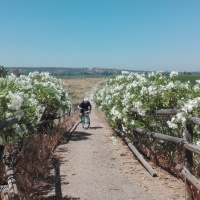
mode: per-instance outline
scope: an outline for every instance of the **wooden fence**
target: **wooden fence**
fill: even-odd
[[[199,154],[200,156],[200,146],[199,146],[192,144],[193,133],[192,124],[184,124],[184,132],[186,136],[185,138],[180,138],[159,133],[151,132],[151,131],[136,127],[134,128],[133,133],[150,136],[152,138],[165,141],[176,144],[176,145],[184,148],[185,149],[184,158],[185,161],[181,167],[180,170],[185,179],[186,189],[186,200],[193,200],[194,196],[192,192],[192,187],[196,187],[197,191],[198,194],[200,190],[200,181],[191,173],[189,169],[193,167],[193,153]],[[157,174],[144,159],[137,149],[133,146],[133,141],[128,138],[128,134],[121,130],[117,129],[115,129],[116,132],[120,134],[125,141],[129,147],[138,158],[152,176],[157,176]],[[175,115],[178,113],[182,112],[181,110],[177,109],[164,109],[160,110],[154,111],[149,111],[148,114],[151,115]],[[196,125],[200,125],[200,118],[196,117],[191,117],[191,122],[195,124]],[[131,110],[136,113],[137,113],[137,109],[133,108]]]
[[[7,185],[0,185],[0,199],[5,200],[11,200],[9,199],[15,200],[19,200],[19,194],[17,188],[14,172],[14,164],[13,162],[16,158],[20,144],[21,138],[18,138],[18,141],[17,141],[13,151],[9,153],[3,149],[5,149],[3,145],[0,145],[0,159],[4,161],[5,167],[5,171],[7,179]],[[54,119],[50,120],[43,119],[41,122],[41,120],[45,111],[45,109],[43,109],[43,113],[40,115],[37,123],[35,127],[36,128],[42,127],[45,129],[39,129],[40,131],[43,130],[47,129],[48,130],[44,133],[50,133],[51,130],[61,126],[66,122],[71,115],[72,111],[71,107],[70,110],[66,112],[59,113]],[[0,131],[7,127],[20,122],[18,118],[11,118],[9,119],[0,121]],[[55,123],[56,119],[58,121]]]

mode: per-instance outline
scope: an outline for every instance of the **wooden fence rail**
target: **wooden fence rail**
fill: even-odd
[[[189,183],[196,187],[196,189],[200,191],[200,182],[187,168],[188,166],[189,168],[193,167],[193,153],[200,155],[200,146],[199,146],[192,144],[192,140],[193,134],[192,125],[190,124],[183,124],[184,126],[184,130],[185,136],[184,138],[180,138],[172,136],[161,134],[163,133],[158,133],[147,130],[137,127],[134,128],[133,131],[135,133],[146,135],[159,140],[165,141],[176,144],[176,145],[181,146],[185,149],[185,163],[186,167],[184,165],[181,172],[184,177],[185,177],[186,191],[186,195],[185,199],[188,200],[193,200],[194,198]],[[116,132],[120,134],[133,152],[138,158],[150,173],[150,168],[147,164],[142,161],[141,156],[138,152],[133,145],[131,140],[127,138],[126,133],[121,130],[115,129]],[[145,114],[152,115],[162,115],[164,116],[175,115],[178,113],[184,112],[182,110],[178,109],[162,109],[160,110],[148,110]],[[200,125],[200,118],[196,117],[191,117],[191,123],[193,123],[196,125]],[[130,108],[131,112],[138,113],[138,110],[135,108]]]
[[[16,123],[17,123],[19,119],[17,118],[11,118],[4,120],[0,121],[0,130],[1,130]]]
[[[158,175],[157,174],[146,161],[136,148],[134,147],[131,141],[127,136],[126,138],[126,134],[124,132],[117,129],[113,129],[122,136],[126,143],[132,151],[137,157],[139,160],[151,175],[152,176],[154,177]]]
[[[144,129],[139,128],[135,127],[137,128],[132,129],[136,132],[141,134],[145,134],[154,138],[170,142],[175,143],[175,144],[183,146],[184,148],[189,150],[200,155],[200,147],[189,143],[186,139],[182,138],[180,138],[172,136],[166,135],[159,133],[152,132]]]

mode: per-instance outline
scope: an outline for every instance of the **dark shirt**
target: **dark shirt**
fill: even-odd
[[[83,110],[84,108],[84,111],[88,111],[90,109],[91,111],[92,107],[90,103],[91,102],[86,102],[82,101],[79,105],[79,108],[80,106]]]

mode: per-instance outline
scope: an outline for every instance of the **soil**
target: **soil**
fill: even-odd
[[[153,178],[132,153],[129,148],[113,131],[109,126],[102,113],[97,109],[92,100],[93,109],[90,115],[91,120],[91,124],[90,128],[86,130],[77,122],[72,130],[72,134],[68,143],[59,145],[55,152],[55,154],[59,160],[59,164],[56,171],[57,177],[55,181],[57,186],[48,194],[49,198],[44,199],[93,200],[142,200],[146,199],[151,200],[181,200],[185,199],[184,182],[180,179],[178,179],[171,175],[167,172],[150,162],[149,163],[156,172],[158,176]]]

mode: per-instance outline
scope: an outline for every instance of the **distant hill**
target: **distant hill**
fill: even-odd
[[[52,67],[7,67],[6,69],[10,72],[11,72],[17,75],[27,75],[31,72],[37,71],[40,72],[49,72],[52,76],[61,77],[78,77],[76,76],[85,77],[101,77],[114,76],[119,74],[123,71],[135,72],[140,73],[148,73],[153,71],[126,70],[121,69],[117,69],[113,68],[114,69],[102,68],[72,68]],[[199,74],[199,72],[179,72],[179,74],[190,75],[195,74]],[[171,72],[166,71],[165,74],[169,74]]]
[[[17,73],[23,75],[27,75],[31,72],[37,71],[40,72],[48,72],[52,75],[58,77],[69,77],[80,76],[87,77],[112,76],[120,74],[122,70],[118,69],[114,69],[98,68],[68,68],[50,67],[42,67],[38,68],[34,67],[11,67],[6,69],[10,72],[11,72],[15,73],[17,70]]]

